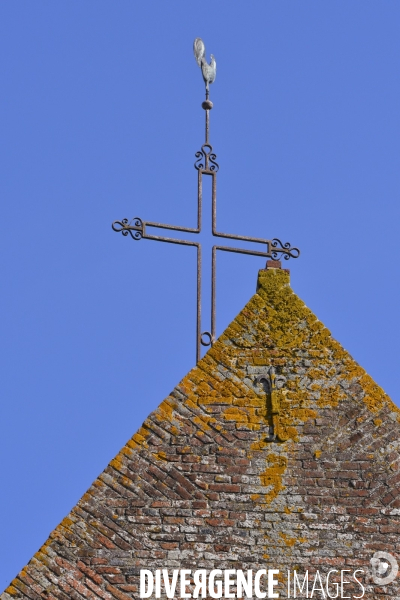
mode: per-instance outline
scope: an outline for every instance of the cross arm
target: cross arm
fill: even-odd
[[[201,228],[190,228],[153,222],[143,221],[139,217],[135,217],[130,221],[126,218],[121,221],[114,221],[112,224],[112,229],[117,232],[121,232],[125,236],[130,234],[132,238],[136,240],[145,239],[158,239],[161,241],[167,241],[158,237],[149,235],[146,231],[146,227],[152,227],[176,231],[180,231],[190,233],[199,233]],[[168,241],[175,242],[171,237]]]
[[[295,247],[291,247],[289,243],[283,243],[277,238],[270,240],[254,238],[242,236],[236,236],[225,234],[214,234],[215,236],[244,241],[249,241],[259,243],[267,244],[267,252],[261,252],[253,250],[248,250],[223,246],[214,246],[213,249],[225,251],[264,257],[275,259],[279,259],[279,254],[283,254],[285,259],[296,258],[300,255],[300,250]]]

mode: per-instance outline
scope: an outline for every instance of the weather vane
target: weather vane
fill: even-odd
[[[201,359],[201,345],[207,347],[212,345],[216,338],[216,257],[217,251],[223,251],[277,259],[282,256],[286,259],[299,257],[300,253],[299,248],[291,247],[289,243],[282,243],[277,237],[271,240],[227,234],[217,231],[217,213],[216,209],[217,191],[217,173],[219,169],[215,154],[209,140],[209,112],[214,107],[209,98],[209,85],[215,81],[216,75],[216,60],[211,54],[211,61],[208,65],[205,56],[205,45],[199,37],[194,40],[194,53],[196,61],[201,69],[206,88],[206,100],[202,103],[202,107],[205,111],[205,142],[199,151],[195,153],[195,168],[198,174],[197,227],[191,228],[146,221],[136,217],[131,220],[125,219],[112,223],[112,229],[126,236],[130,235],[134,240],[146,239],[195,247],[197,252],[197,291],[196,314],[196,361]],[[212,249],[212,284],[211,313],[211,331],[201,331],[201,305],[202,251],[201,244],[195,241],[185,240],[149,234],[147,228],[157,228],[184,232],[192,234],[200,234],[202,225],[202,181],[203,175],[212,177],[212,235],[216,237],[262,244],[267,247],[263,251],[249,250],[221,245],[214,245]]]

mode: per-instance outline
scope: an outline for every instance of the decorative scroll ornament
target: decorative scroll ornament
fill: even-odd
[[[196,161],[194,165],[197,170],[218,172],[219,166],[216,161],[217,155],[212,152],[213,148],[209,143],[202,145],[201,150],[195,153]]]
[[[280,394],[279,390],[284,386],[287,380],[284,376],[276,374],[276,369],[272,365],[267,372],[256,377],[255,384],[263,384],[267,395],[266,405],[267,403],[267,417],[269,425],[269,431],[268,436],[264,441],[271,442],[284,442],[289,438],[281,430],[279,422],[279,415],[281,410],[280,401]]]
[[[274,238],[271,245],[273,249],[272,252],[272,259],[279,259],[279,255],[282,254],[284,255],[284,259],[287,260],[290,258],[298,258],[300,254],[300,250],[295,247],[291,247],[289,242],[283,243],[277,238]]]
[[[143,221],[139,217],[135,217],[129,222],[126,218],[121,221],[114,221],[112,224],[112,229],[117,232],[121,232],[125,236],[129,235],[135,240],[139,240],[143,238],[145,234],[145,230]]]

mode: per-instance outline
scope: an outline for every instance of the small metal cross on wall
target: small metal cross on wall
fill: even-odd
[[[197,228],[191,228],[146,221],[135,216],[129,223],[128,219],[112,222],[112,229],[126,236],[130,235],[135,240],[145,239],[196,247],[197,253],[197,309],[196,332],[196,360],[199,361],[201,357],[201,346],[211,346],[216,338],[216,254],[218,250],[276,259],[282,256],[286,259],[299,257],[300,253],[298,248],[291,247],[289,243],[283,243],[277,238],[270,240],[245,236],[239,236],[218,232],[216,221],[217,174],[219,166],[216,160],[216,155],[209,141],[209,114],[214,105],[209,99],[209,84],[214,82],[216,74],[216,61],[212,54],[210,65],[206,61],[204,44],[200,38],[196,38],[194,45],[194,52],[197,63],[201,68],[206,87],[206,100],[202,103],[202,107],[205,111],[205,142],[195,155],[196,161],[194,166],[198,173],[198,193]],[[212,177],[212,235],[216,237],[257,243],[266,245],[265,251],[249,250],[218,245],[214,245],[212,249],[212,288],[211,311],[211,331],[201,331],[201,289],[202,261],[201,244],[197,242],[149,234],[146,229],[150,227],[196,234],[201,233],[202,219],[202,179],[204,175]]]

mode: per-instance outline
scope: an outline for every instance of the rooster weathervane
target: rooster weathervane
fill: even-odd
[[[209,90],[209,84],[211,84],[215,81],[216,75],[216,62],[214,57],[211,53],[211,61],[209,65],[207,62],[205,56],[205,46],[201,38],[196,38],[193,45],[194,53],[198,66],[202,68],[202,73],[206,86],[206,97],[208,100]]]
[[[216,75],[216,60],[211,54],[211,61],[208,65],[205,56],[205,46],[201,38],[196,38],[194,42],[194,53],[197,64],[201,69],[206,88],[206,100],[202,102],[202,107],[205,111],[205,142],[195,154],[196,160],[194,166],[198,173],[197,194],[197,228],[191,228],[154,222],[144,221],[138,217],[134,217],[131,221],[127,219],[113,222],[112,229],[126,236],[130,235],[134,240],[146,239],[195,247],[197,254],[197,291],[196,314],[196,357],[197,363],[201,358],[201,345],[206,347],[212,346],[216,339],[216,263],[217,251],[221,251],[244,254],[268,258],[277,259],[283,256],[286,260],[290,258],[297,258],[300,254],[299,248],[291,247],[289,242],[283,243],[276,237],[270,240],[217,232],[217,173],[220,167],[216,161],[217,157],[209,141],[209,115],[213,105],[209,98],[209,85],[215,81]],[[201,233],[202,222],[203,176],[210,176],[212,180],[211,205],[212,215],[212,235],[216,237],[265,245],[263,251],[216,245],[212,247],[211,304],[211,331],[202,331],[201,309],[202,249],[201,243],[195,241],[154,235],[147,232],[147,228],[155,228],[195,234]]]

